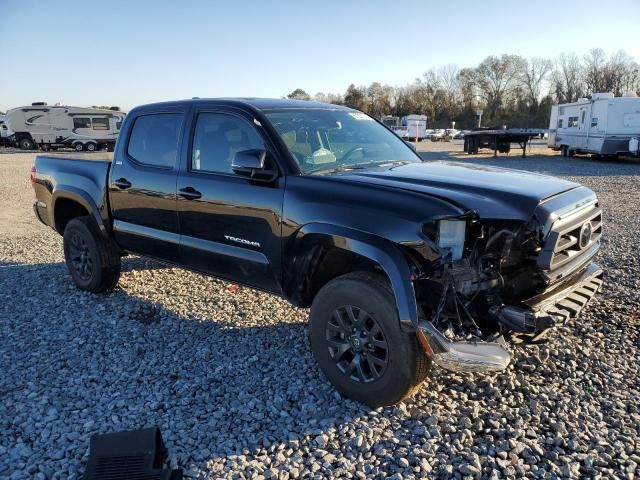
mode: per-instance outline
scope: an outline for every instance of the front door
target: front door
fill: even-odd
[[[112,167],[109,182],[109,198],[114,221],[113,225],[115,239],[121,247],[132,252],[174,262],[179,262],[179,220],[177,212],[176,187],[179,154],[181,146],[182,131],[185,115],[185,111],[173,110],[145,113],[135,118],[118,147]]]
[[[193,123],[192,144],[179,174],[177,185],[178,207],[181,229],[181,258],[183,263],[193,269],[236,282],[269,291],[280,292],[281,270],[281,224],[284,177],[280,177],[271,184],[259,183],[234,174],[231,168],[231,162],[237,152],[253,149],[272,151],[267,144],[266,139],[250,119],[234,111],[215,110],[197,112]],[[274,162],[273,156],[269,156],[268,161]]]

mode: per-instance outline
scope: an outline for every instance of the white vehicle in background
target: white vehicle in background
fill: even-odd
[[[621,97],[614,97],[612,93],[595,93],[591,99],[579,99],[577,102],[552,106],[548,138],[548,146],[555,150],[560,150],[565,157],[578,153],[586,153],[612,156],[630,153],[634,144],[632,139],[640,137],[640,98],[632,94],[626,94]]]
[[[390,126],[391,129],[396,135],[405,140],[409,140],[409,132],[406,126]]]
[[[433,129],[427,129],[425,132],[425,139],[430,139],[431,137],[435,132],[435,130]]]
[[[408,133],[408,139],[416,140],[420,141],[426,138],[427,116],[423,115],[409,115],[402,118],[402,125],[406,126]]]
[[[46,151],[52,148],[71,147],[78,151],[93,151],[103,148],[113,150],[123,121],[126,114],[120,111],[66,106],[49,106],[43,103],[38,103],[28,106],[15,108],[6,112],[5,123],[9,132],[9,139],[12,144],[26,150],[38,147]]]
[[[434,142],[441,141],[444,137],[446,133],[446,129],[436,129],[434,133],[430,137],[432,142]]]
[[[0,114],[0,146],[7,146],[8,144],[8,128],[6,127],[5,120],[6,117],[5,114]]]

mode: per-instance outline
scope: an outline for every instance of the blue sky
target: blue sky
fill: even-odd
[[[344,92],[349,83],[368,84],[374,81],[396,85],[406,84],[430,68],[452,63],[461,67],[474,66],[487,56],[505,53],[554,58],[562,51],[582,54],[597,46],[610,53],[622,49],[640,61],[640,42],[637,38],[640,0],[587,1],[540,0],[535,2],[483,1],[315,1],[153,1],[141,0],[78,1],[0,0],[0,110],[41,100],[76,105],[107,104],[131,108],[137,104],[177,98],[228,96],[255,96],[280,97],[299,87],[310,93]]]

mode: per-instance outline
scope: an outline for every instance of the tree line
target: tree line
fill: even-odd
[[[452,64],[429,70],[406,86],[392,86],[375,82],[367,86],[350,85],[344,94],[318,92],[313,97],[299,87],[286,97],[294,99],[313,100],[343,105],[363,111],[377,118],[386,115],[404,116],[411,114],[427,115],[430,128],[448,128],[454,120],[457,128],[469,129],[477,126],[477,110],[483,110],[482,126],[501,126],[539,128],[548,128],[550,109],[553,104],[571,102],[583,97],[589,97],[596,92],[612,92],[617,96],[630,91],[640,96],[640,64],[623,50],[608,56],[602,49],[592,49],[589,53],[581,57],[573,53],[562,53],[557,59],[529,58],[508,54],[487,57],[476,67],[459,68]]]

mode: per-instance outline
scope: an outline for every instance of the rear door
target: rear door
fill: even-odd
[[[141,112],[133,118],[127,129],[115,155],[111,170],[109,182],[109,199],[114,221],[113,226],[115,239],[121,247],[129,251],[174,262],[179,262],[179,220],[177,212],[176,189],[176,181],[187,107],[181,108],[180,107]]]
[[[235,154],[240,151],[255,149],[273,150],[266,137],[248,114],[232,109],[199,109],[194,114],[190,137],[191,143],[178,178],[177,188],[181,233],[181,260],[190,268],[233,281],[269,291],[280,292],[281,268],[281,219],[285,176],[281,176],[272,183],[260,183],[232,173],[231,163]],[[268,153],[267,161],[276,163],[274,157]]]

